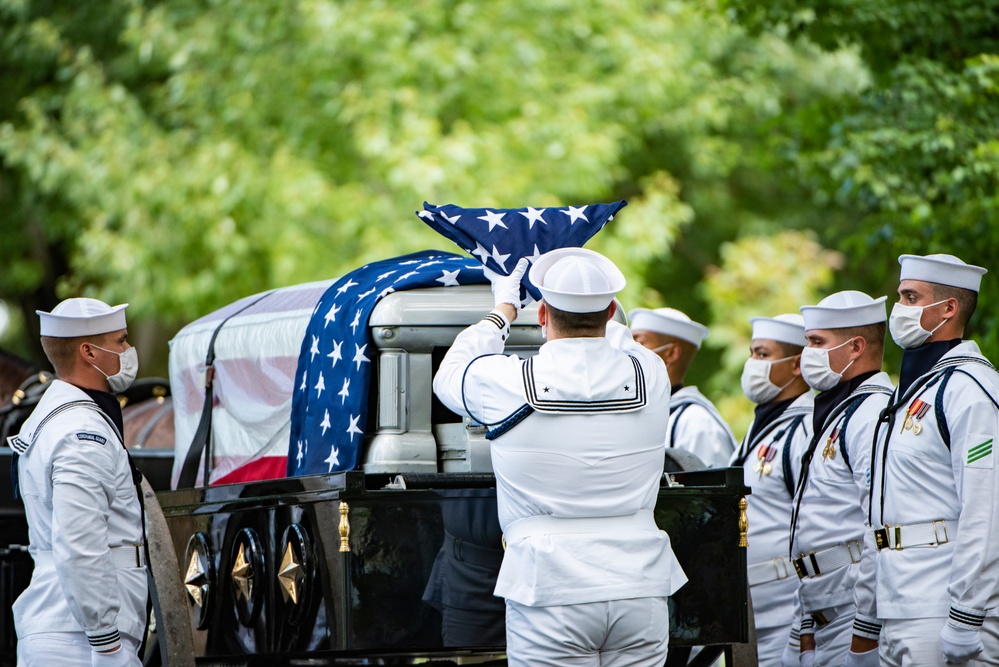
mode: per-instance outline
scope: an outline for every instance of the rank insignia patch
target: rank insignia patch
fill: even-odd
[[[992,461],[990,457],[993,449],[993,440],[991,438],[983,442],[968,449],[967,465],[971,466],[976,463],[979,463],[973,467],[983,467],[992,468]]]
[[[93,442],[103,446],[107,443],[107,439],[105,437],[95,433],[83,432],[77,432],[76,436],[79,440]]]

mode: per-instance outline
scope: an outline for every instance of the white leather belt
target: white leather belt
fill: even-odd
[[[652,510],[641,510],[635,514],[611,517],[565,518],[542,515],[524,518],[511,523],[504,532],[504,542],[508,544],[532,536],[550,534],[590,534],[597,533],[614,534],[626,529],[644,529],[659,530],[655,522]]]
[[[930,522],[905,525],[885,525],[884,528],[873,530],[878,551],[885,549],[900,550],[920,546],[936,546],[948,543],[952,538],[956,540],[956,535],[948,535],[948,525],[945,520],[941,519]],[[950,523],[950,529],[956,533],[956,522]]]
[[[860,562],[863,546],[861,539],[856,539],[816,552],[801,553],[799,557],[792,562],[799,578],[814,577],[832,572],[852,564]]]
[[[111,556],[117,568],[122,569],[136,568],[146,566],[146,560],[143,545],[123,545],[110,548]]]
[[[134,545],[131,544],[114,547],[109,547],[113,563],[117,569],[126,569],[142,567],[146,565],[145,553],[142,545]],[[54,561],[52,552],[47,550],[43,551],[39,550],[33,555],[36,565],[46,564],[49,565],[54,565]]]
[[[778,557],[771,560],[748,566],[747,571],[748,580],[750,586],[754,586],[788,578],[790,577],[793,570],[788,558],[782,557]]]

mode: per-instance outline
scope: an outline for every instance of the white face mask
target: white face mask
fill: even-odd
[[[796,358],[792,356],[777,360],[767,360],[748,358],[745,364],[741,379],[741,385],[744,393],[748,399],[757,404],[764,404],[774,399],[780,392],[794,381],[794,376],[782,386],[775,385],[770,379],[770,373],[772,364],[784,362]]]
[[[831,369],[829,358],[829,352],[844,346],[851,342],[852,338],[830,349],[808,347],[804,348],[801,357],[801,367],[802,375],[808,385],[815,390],[824,391],[835,387],[842,379],[842,374],[851,366],[855,359],[850,361],[840,372],[836,372]]]
[[[662,351],[674,345],[674,343],[669,343],[660,346],[651,350],[652,352],[657,354]]]
[[[889,321],[889,328],[893,339],[898,346],[904,349],[911,349],[921,345],[938,329],[948,320],[944,319],[931,331],[925,330],[921,325],[921,318],[924,309],[945,303],[946,299],[926,306],[913,306],[896,303],[893,306]]]
[[[136,377],[138,369],[138,363],[136,349],[131,347],[120,353],[105,349],[95,345],[91,345],[95,348],[119,356],[120,364],[119,372],[113,375],[108,375],[96,365],[90,364],[105,376],[109,384],[112,393],[118,394],[124,391],[132,384]]]

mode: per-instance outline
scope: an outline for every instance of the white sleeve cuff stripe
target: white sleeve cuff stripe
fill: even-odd
[[[879,640],[881,629],[881,625],[877,623],[872,623],[864,621],[858,618],[854,620],[853,634],[859,637],[875,640]]]
[[[489,322],[493,324],[501,331],[505,331],[506,327],[506,323],[500,316],[493,313],[491,313],[484,318],[484,322]]]
[[[88,635],[88,639],[91,646],[95,648],[110,648],[117,644],[120,644],[120,635],[118,629],[112,631],[93,635]]]
[[[950,621],[960,626],[966,626],[974,628],[978,628],[982,626],[986,615],[973,612],[961,610],[951,607],[949,615]]]

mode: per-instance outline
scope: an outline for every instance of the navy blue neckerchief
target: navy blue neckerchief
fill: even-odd
[[[928,372],[948,352],[961,343],[962,339],[958,338],[946,341],[937,341],[925,344],[915,348],[905,350],[903,354],[897,396],[903,396],[915,380]]]
[[[754,421],[746,437],[748,443],[752,443],[756,435],[764,430],[767,426],[775,421],[798,397],[797,396],[792,398],[780,401],[772,401],[758,405],[755,409],[755,416]]]
[[[814,400],[813,425],[813,434],[821,434],[826,419],[830,413],[868,379],[875,375],[879,371],[870,371],[861,374],[849,380],[841,382],[831,389],[819,393]]]

